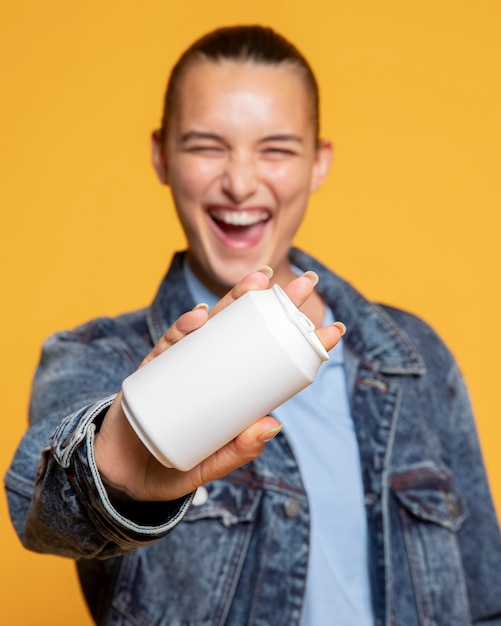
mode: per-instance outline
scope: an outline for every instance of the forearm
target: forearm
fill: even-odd
[[[62,421],[54,432],[42,453],[42,458],[35,481],[30,484],[30,476],[26,475],[25,468],[29,467],[30,445],[28,432],[6,477],[6,483],[14,524],[25,546],[31,550],[76,558],[104,558],[124,553],[148,542],[154,541],[167,533],[180,521],[190,502],[190,497],[169,503],[136,503],[126,502],[115,496],[112,502],[95,465],[93,450],[94,435],[96,427],[113,398],[79,411]]]

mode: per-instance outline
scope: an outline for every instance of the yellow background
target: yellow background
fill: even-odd
[[[298,241],[372,298],[418,312],[440,332],[456,356],[469,384],[496,505],[501,511],[500,408],[501,295],[499,290],[501,90],[500,3],[496,0],[357,1],[325,0],[183,1],[87,0],[83,2],[20,0],[2,3],[0,11],[0,172],[2,325],[0,378],[2,389],[1,473],[5,471],[25,426],[29,385],[42,340],[50,333],[102,314],[113,314],[149,303],[173,250],[184,246],[167,191],[158,184],[149,165],[149,131],[159,122],[165,78],[178,53],[202,32],[224,24],[258,22],[274,26],[295,41],[311,61],[322,85],[322,132],[335,141],[336,157],[329,182],[315,197]],[[1,504],[1,568],[2,622],[11,625],[90,625],[70,561],[24,552],[10,526],[3,498]]]

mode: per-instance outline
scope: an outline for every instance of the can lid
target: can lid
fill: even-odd
[[[315,332],[315,327],[309,318],[300,311],[279,285],[275,284],[272,289],[281,305],[284,309],[289,320],[294,324],[307,340],[323,361],[327,361],[329,358],[328,354]]]

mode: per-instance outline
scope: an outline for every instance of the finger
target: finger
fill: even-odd
[[[328,326],[322,327],[316,330],[316,333],[322,343],[324,347],[327,351],[331,350],[339,341],[346,331],[346,327],[341,322],[335,322],[337,323]]]
[[[211,317],[216,314],[230,304],[249,291],[256,290],[267,289],[270,285],[270,280],[273,275],[273,270],[267,266],[263,266],[262,268],[246,276],[233,287],[212,309],[209,315]]]
[[[234,439],[204,461],[198,467],[200,474],[198,478],[201,484],[220,478],[256,458],[263,450],[267,442],[280,432],[282,424],[272,416],[265,416],[255,422]]]
[[[296,278],[283,288],[284,290],[289,297],[296,306],[299,307],[305,302],[312,293],[319,280],[318,275],[312,271],[306,271],[303,275]]]
[[[197,306],[192,310],[187,312],[180,316],[176,321],[162,336],[151,351],[143,361],[142,365],[150,361],[170,347],[195,330],[201,327],[208,320],[207,305],[202,304]]]

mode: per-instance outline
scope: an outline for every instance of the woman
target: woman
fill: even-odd
[[[501,592],[492,581],[501,553],[501,544],[465,388],[452,357],[434,333],[419,319],[392,308],[375,306],[308,255],[290,247],[306,211],[310,194],[320,187],[329,170],[332,146],[318,134],[318,88],[309,64],[291,44],[268,28],[234,27],[209,33],[185,52],[170,76],[161,128],[152,137],[153,164],[161,182],[169,186],[188,242],[186,253],[176,255],[151,307],[113,319],[100,319],[48,340],[36,377],[31,408],[31,427],[19,448],[6,479],[14,523],[27,548],[77,558],[84,592],[98,624],[306,624],[440,624],[501,623]],[[145,449],[127,423],[120,404],[120,383],[137,367],[161,353],[248,290],[279,283],[318,327],[318,334],[331,356],[313,384],[188,473],[162,467]],[[350,332],[339,342],[344,329],[338,318],[346,322]],[[36,484],[31,478],[38,464]]]

